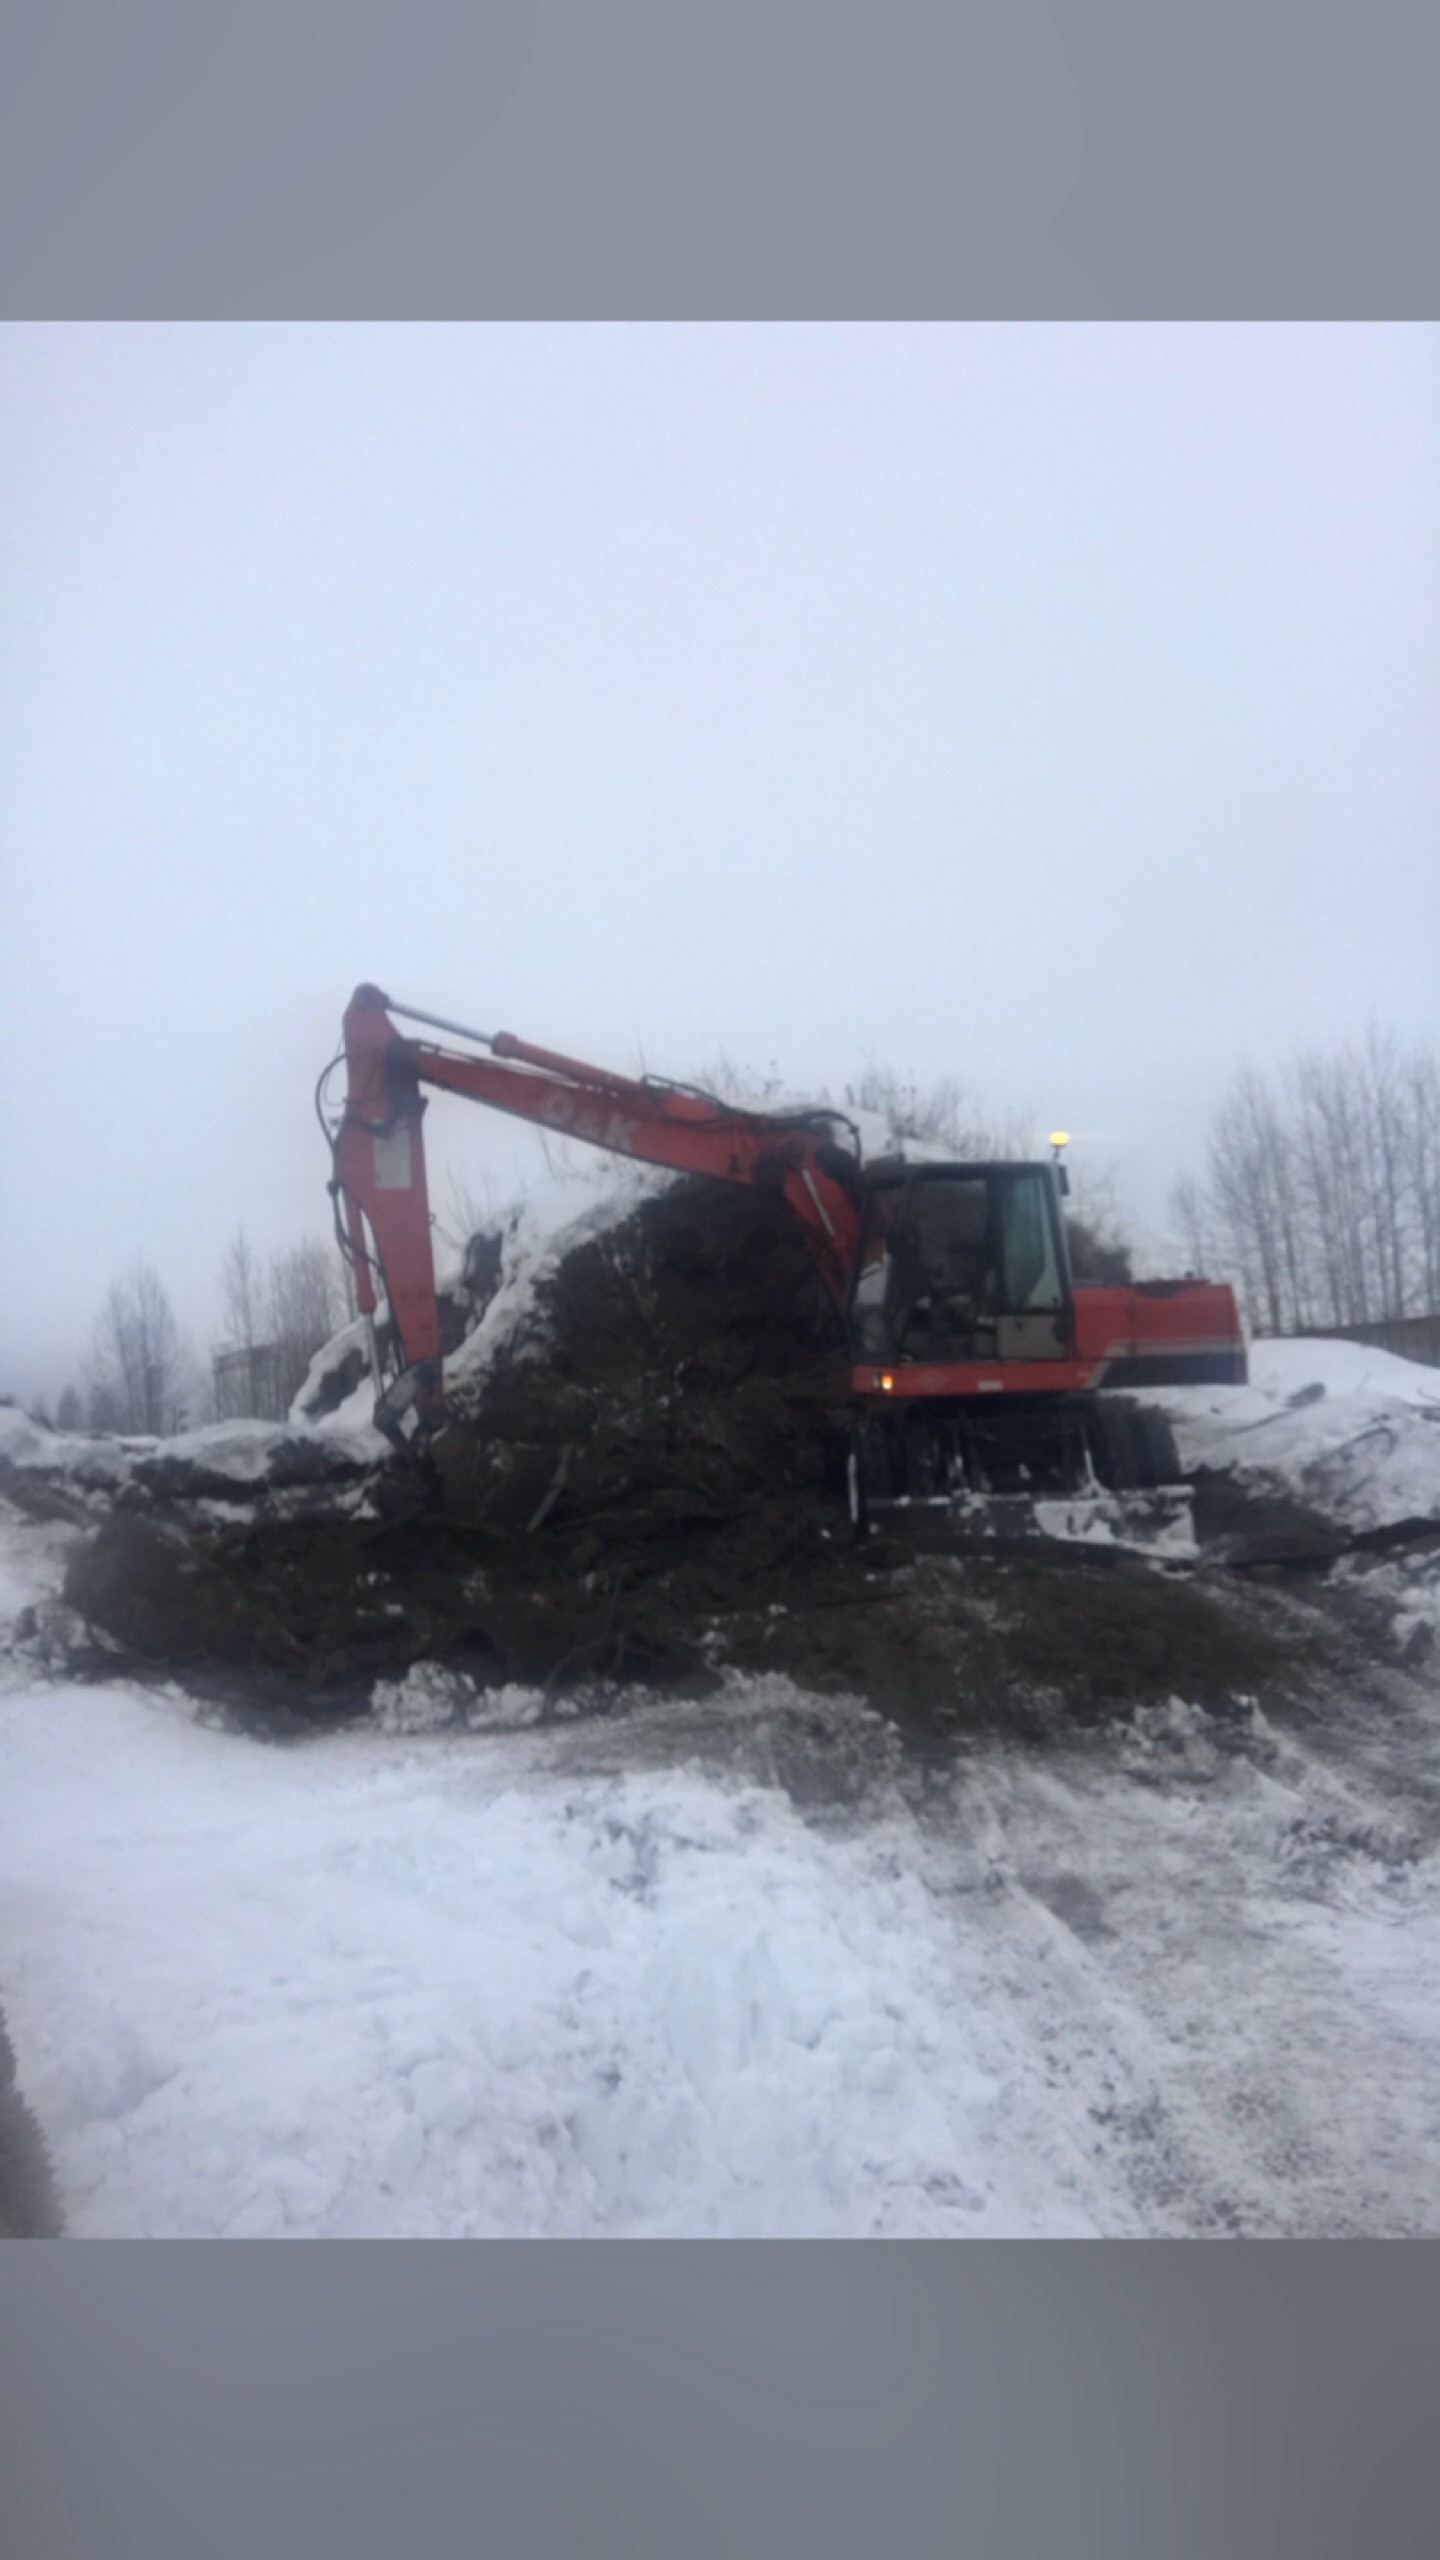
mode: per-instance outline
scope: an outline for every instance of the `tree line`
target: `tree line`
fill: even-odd
[[[313,1356],[355,1313],[348,1272],[332,1246],[309,1239],[262,1265],[242,1227],[233,1234],[222,1262],[221,1283],[225,1324],[216,1359],[217,1382],[226,1376],[248,1381],[248,1399],[232,1403],[235,1411],[269,1411],[270,1419],[283,1417],[301,1387]]]
[[[1191,1268],[1236,1281],[1252,1324],[1268,1334],[1360,1326],[1440,1312],[1440,1054],[1377,1029],[1361,1045],[1298,1058],[1274,1077],[1249,1068],[1237,1076],[1214,1118],[1204,1181],[1186,1177],[1172,1195],[1173,1214]]]
[[[89,1356],[79,1382],[66,1386],[55,1407],[54,1424],[60,1429],[162,1437],[226,1415],[284,1419],[315,1354],[348,1320],[354,1309],[334,1248],[310,1238],[263,1261],[242,1228],[230,1240],[220,1270],[223,1323],[207,1361],[185,1337],[159,1273],[142,1261],[110,1285],[97,1317]],[[52,1417],[43,1402],[30,1409],[47,1426]]]

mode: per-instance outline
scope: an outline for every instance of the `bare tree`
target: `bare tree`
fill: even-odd
[[[1211,1191],[1216,1210],[1258,1321],[1272,1332],[1282,1330],[1287,1312],[1287,1280],[1295,1255],[1293,1187],[1286,1176],[1284,1139],[1274,1097],[1264,1079],[1249,1069],[1238,1076],[1218,1115],[1211,1150]]]
[[[275,1350],[282,1410],[287,1409],[304,1380],[312,1357],[349,1320],[336,1255],[318,1240],[308,1240],[271,1260],[266,1285],[266,1308],[269,1336]]]
[[[958,1160],[994,1159],[1026,1153],[1029,1137],[1023,1119],[1013,1113],[993,1122],[979,1097],[956,1076],[942,1076],[926,1085],[873,1058],[843,1090],[844,1108],[868,1112],[885,1122],[893,1142],[941,1146]],[[693,1079],[694,1088],[745,1111],[776,1112],[797,1106],[795,1094],[784,1082],[774,1061],[765,1071],[738,1066],[724,1054]],[[810,1097],[817,1108],[829,1107],[829,1090]]]
[[[1410,1207],[1417,1296],[1422,1311],[1440,1310],[1440,1056],[1415,1054],[1404,1062],[1405,1134],[1402,1148],[1407,1199]]]
[[[220,1271],[224,1330],[213,1350],[207,1400],[212,1410],[224,1419],[249,1417],[279,1420],[282,1410],[276,1380],[275,1347],[265,1338],[267,1321],[267,1291],[265,1275],[243,1226],[237,1227],[225,1249]]]
[[[183,1416],[182,1428],[199,1428],[219,1418],[213,1364],[197,1356],[187,1343],[183,1350],[176,1410]]]
[[[80,1429],[83,1418],[82,1400],[74,1384],[67,1384],[58,1401],[56,1416],[56,1427],[63,1432],[74,1432]]]
[[[261,1338],[264,1315],[264,1280],[260,1265],[243,1227],[238,1227],[227,1244],[221,1270],[222,1295],[225,1312],[225,1342],[227,1347],[248,1352],[254,1349]]]
[[[1302,1058],[1292,1076],[1297,1146],[1321,1310],[1326,1321],[1353,1325],[1406,1315],[1414,1297],[1411,1205],[1405,1189],[1404,1064],[1388,1036],[1372,1031],[1365,1050]]]
[[[98,1374],[92,1366],[86,1380],[85,1408],[87,1427],[93,1433],[103,1435],[120,1433],[127,1427],[122,1399],[108,1379]]]
[[[175,1427],[183,1358],[179,1332],[164,1286],[152,1268],[142,1264],[111,1285],[97,1321],[91,1367],[93,1426],[158,1436]]]
[[[1192,1247],[1214,1245],[1216,1266],[1237,1280],[1260,1329],[1285,1332],[1325,1324],[1358,1327],[1440,1309],[1440,1062],[1433,1053],[1404,1050],[1393,1034],[1375,1027],[1362,1047],[1300,1057],[1276,1083],[1248,1070],[1236,1079],[1216,1116],[1209,1154],[1209,1181],[1202,1194],[1193,1183],[1180,1185],[1171,1203]]]
[[[1332,1071],[1329,1062],[1312,1056],[1299,1062],[1294,1075],[1295,1120],[1294,1137],[1312,1255],[1312,1277],[1324,1320],[1336,1324],[1354,1321],[1353,1236],[1339,1209],[1346,1177],[1332,1140],[1339,1109],[1331,1091]]]
[[[470,1179],[451,1173],[446,1209],[436,1217],[436,1226],[443,1240],[462,1255],[475,1235],[495,1228],[499,1222],[493,1184],[488,1176],[481,1175],[478,1189]]]
[[[895,1140],[942,1146],[954,1159],[969,1161],[995,1160],[1026,1153],[1027,1135],[1023,1122],[1013,1112],[997,1123],[989,1119],[978,1097],[956,1076],[942,1076],[925,1087],[885,1065],[870,1060],[845,1095],[849,1105],[883,1118]]]
[[[1404,1148],[1404,1088],[1403,1065],[1395,1035],[1372,1024],[1359,1068],[1365,1102],[1370,1229],[1373,1237],[1382,1316],[1402,1316],[1406,1311],[1408,1268],[1410,1257],[1402,1168]]]
[[[693,1075],[690,1080],[695,1090],[745,1110],[764,1111],[784,1106],[788,1094],[775,1061],[763,1072],[747,1065],[738,1065],[723,1050],[712,1063]]]
[[[1072,1277],[1082,1285],[1128,1285],[1134,1278],[1135,1249],[1119,1198],[1117,1179],[1112,1166],[1092,1163],[1069,1168],[1069,1195],[1064,1220]]]
[[[1193,1177],[1185,1176],[1175,1185],[1170,1198],[1170,1213],[1179,1237],[1186,1270],[1198,1277],[1206,1277],[1211,1269],[1220,1267],[1221,1257],[1215,1243],[1210,1209],[1202,1190]]]

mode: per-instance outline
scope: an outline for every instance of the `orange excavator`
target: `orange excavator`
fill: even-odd
[[[443,1369],[423,1140],[424,1087],[459,1094],[562,1135],[669,1170],[755,1186],[779,1198],[798,1223],[843,1330],[847,1353],[829,1429],[852,1524],[862,1532],[878,1509],[941,1507],[983,1530],[1166,1545],[1187,1522],[1189,1502],[1168,1422],[1123,1390],[1180,1383],[1245,1382],[1246,1349],[1231,1289],[1193,1279],[1079,1287],[1071,1279],[1062,1202],[1068,1180],[1057,1150],[1050,1161],[912,1162],[892,1156],[863,1160],[858,1129],[837,1111],[753,1112],[678,1083],[617,1075],[502,1033],[491,1036],[395,1002],[368,983],[357,988],[344,1015],[343,1047],[322,1078],[316,1101],[332,1152],[337,1239],[352,1267],[376,1388],[375,1423],[397,1445],[421,1443],[446,1420]],[[343,1111],[326,1119],[325,1081],[344,1058],[348,1082]],[[468,1044],[460,1050],[399,1032],[394,1016]],[[381,1290],[389,1308],[387,1359],[374,1324]]]

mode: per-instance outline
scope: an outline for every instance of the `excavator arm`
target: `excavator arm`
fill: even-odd
[[[561,1135],[663,1168],[767,1188],[784,1198],[802,1227],[824,1284],[838,1306],[845,1301],[860,1224],[858,1168],[834,1137],[834,1122],[824,1114],[776,1116],[747,1112],[704,1094],[658,1080],[629,1078],[523,1042],[509,1034],[460,1033],[490,1054],[456,1051],[399,1033],[393,1013],[458,1033],[460,1028],[393,1003],[377,987],[358,987],[345,1014],[346,1107],[332,1141],[337,1227],[354,1270],[359,1311],[367,1320],[382,1423],[400,1437],[400,1416],[409,1405],[422,1432],[443,1420],[440,1340],[423,1135],[424,1086],[459,1094]],[[376,1341],[377,1280],[389,1304],[401,1362],[401,1380],[385,1389]]]

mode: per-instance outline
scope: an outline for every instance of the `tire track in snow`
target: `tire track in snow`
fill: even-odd
[[[1010,1974],[1009,1991],[1063,2053],[1073,2104],[1094,2113],[1149,2229],[1433,2231],[1440,2050],[1431,1984],[1440,1945],[1440,1905],[1433,1857],[1398,1859],[1406,1834],[1392,1812],[1285,1746],[1282,1779],[1233,1749],[1218,1753],[1196,1715],[1169,1774],[1125,1735],[1054,1756],[1042,1767],[1015,1754],[987,1766],[989,1817],[1008,1842],[1007,1890],[1040,1903],[1057,1938],[1030,1943]],[[1054,1964],[1065,1966],[1070,1990],[1055,1998]]]
[[[51,2131],[76,2232],[1098,2232],[1434,2230],[1440,2122],[1433,1984],[1440,1947],[1435,1870],[1413,1784],[1437,1770],[1437,1714],[1417,1686],[1391,1683],[1386,1725],[1357,1705],[1300,1734],[1179,1708],[1045,1746],[961,1745],[948,1769],[918,1768],[878,1716],[757,1680],[704,1707],[647,1704],[583,1728],[404,1738],[367,1732],[281,1749],[206,1728],[182,1694],[30,1685],[4,1699],[7,1995],[25,2077]]]

